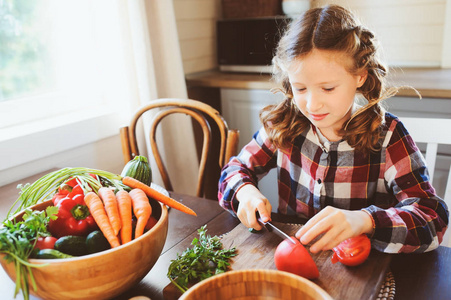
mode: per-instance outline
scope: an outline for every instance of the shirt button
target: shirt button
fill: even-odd
[[[322,182],[321,178],[320,180],[319,178],[317,181],[318,184],[321,184]]]

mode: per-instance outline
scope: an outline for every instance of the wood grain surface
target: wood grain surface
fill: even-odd
[[[389,267],[391,256],[373,250],[366,262],[359,266],[355,267],[347,267],[339,263],[333,264],[331,262],[332,251],[325,251],[317,254],[311,254],[318,267],[320,274],[320,278],[311,281],[322,287],[333,299],[376,299],[379,291]],[[222,241],[224,248],[236,247],[238,255],[232,259],[230,269],[234,270],[251,269],[276,269],[274,262],[274,253],[277,246],[283,239],[274,233],[263,230],[258,233],[251,233],[244,225],[240,224],[230,232],[222,236]],[[303,225],[297,224],[288,224],[272,222],[289,235],[293,235]],[[181,295],[170,285],[165,288],[164,293],[165,299],[170,300],[176,299]]]

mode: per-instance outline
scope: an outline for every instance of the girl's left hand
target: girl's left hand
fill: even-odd
[[[353,211],[335,208],[330,206],[327,206],[307,222],[294,236],[299,239],[302,244],[307,244],[318,238],[310,248],[311,253],[315,253],[326,250],[330,250],[346,239],[365,233],[368,234],[372,232],[373,228],[373,222],[369,214],[360,210]]]

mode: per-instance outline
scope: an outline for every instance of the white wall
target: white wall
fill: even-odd
[[[216,21],[221,15],[221,0],[174,0],[174,6],[178,32],[183,62],[184,72],[186,74],[217,68],[216,55]]]
[[[449,63],[443,60],[445,48],[449,47],[450,37],[445,36],[445,29],[451,25],[451,15],[445,13],[451,4],[449,0],[338,0],[312,0],[312,6],[320,6],[332,3],[338,4],[351,9],[368,28],[375,32],[381,44],[385,54],[385,61],[392,66],[446,67]]]

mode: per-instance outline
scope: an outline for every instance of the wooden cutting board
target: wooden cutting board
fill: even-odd
[[[324,251],[317,254],[311,254],[319,270],[320,274],[319,278],[312,281],[328,292],[331,297],[335,299],[376,299],[389,267],[391,256],[374,250],[373,249],[368,259],[362,264],[356,267],[346,267],[340,263],[332,264],[331,261],[332,251]],[[274,253],[277,246],[283,239],[274,233],[263,230],[258,233],[251,233],[244,225],[240,224],[221,238],[225,249],[235,247],[238,255],[231,259],[231,270],[250,269],[276,269],[274,262]],[[302,225],[296,224],[287,224],[275,222],[272,223],[292,237]],[[165,288],[164,293],[165,299],[170,300],[177,299],[180,295],[175,287],[170,285]]]

